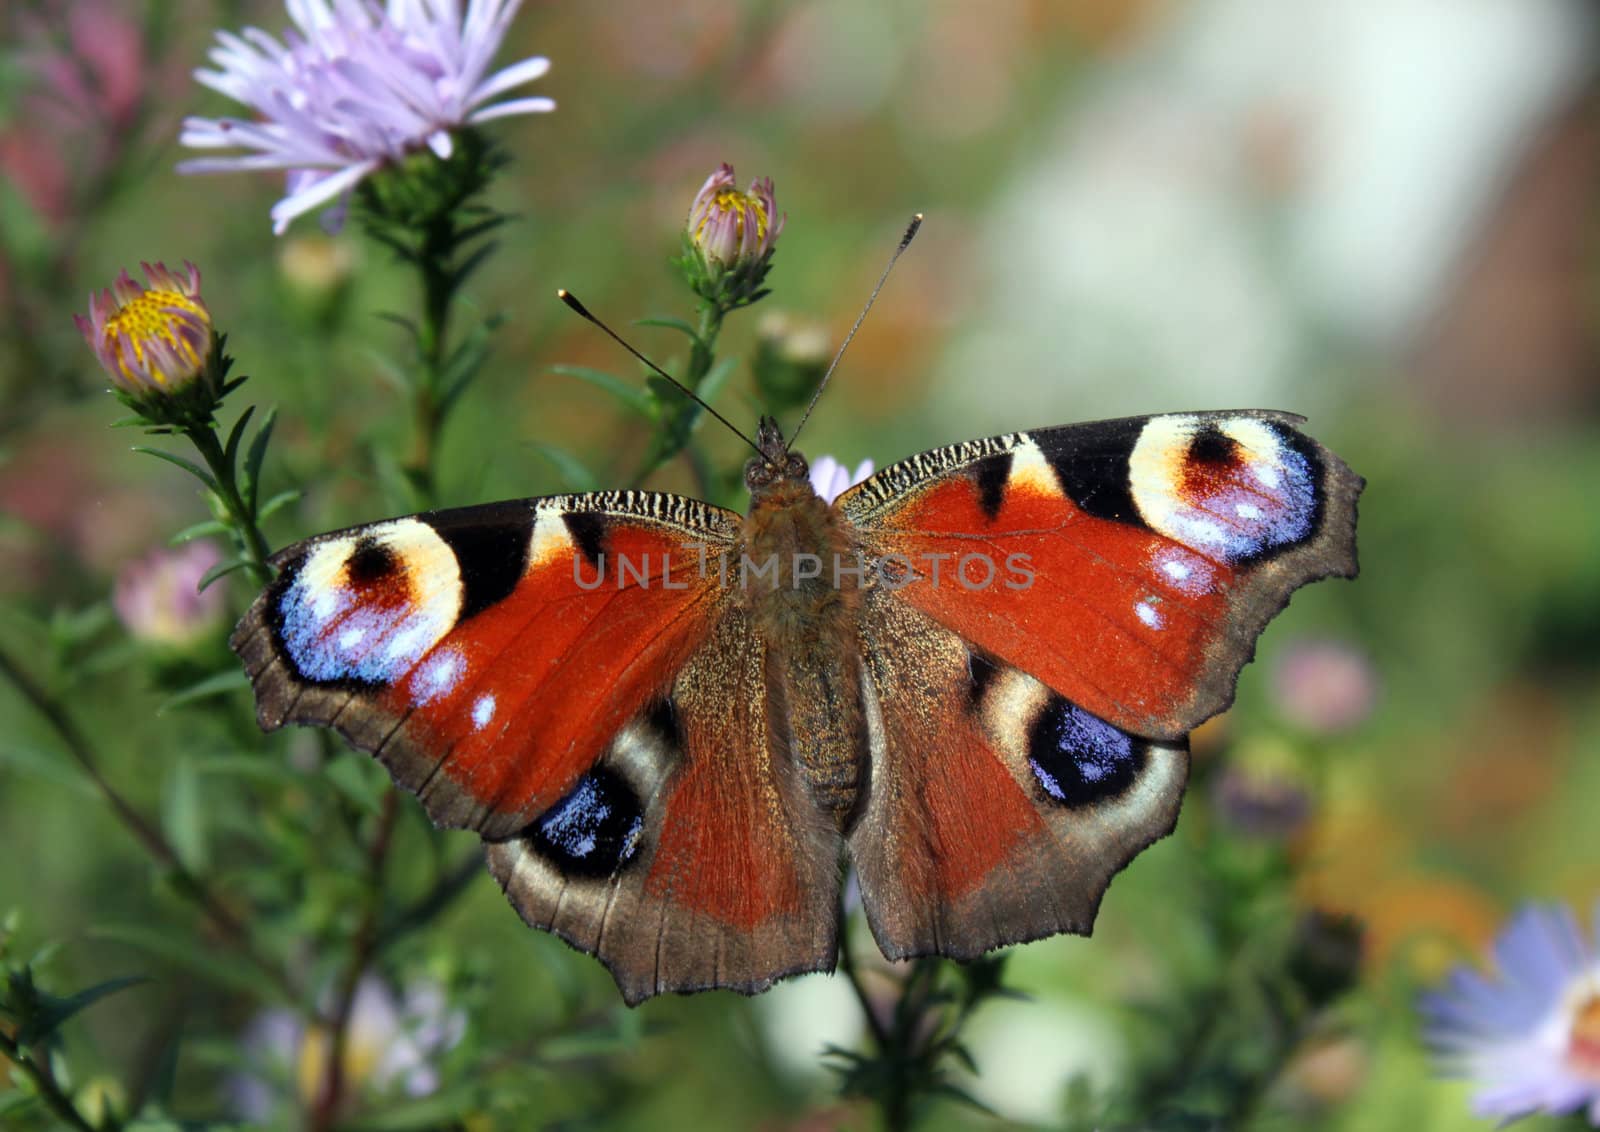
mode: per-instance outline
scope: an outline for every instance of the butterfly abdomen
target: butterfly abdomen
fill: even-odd
[[[857,809],[866,749],[856,625],[860,614],[861,579],[852,529],[837,511],[816,495],[805,480],[781,483],[756,499],[745,523],[741,554],[755,565],[741,591],[767,652],[768,685],[773,691],[772,727],[801,771],[818,804],[844,829]]]

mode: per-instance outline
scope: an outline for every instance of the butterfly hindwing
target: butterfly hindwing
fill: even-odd
[[[400,784],[417,794],[436,823],[496,836],[515,834],[569,793],[626,722],[664,694],[687,659],[710,632],[722,592],[696,569],[706,546],[725,546],[737,530],[737,515],[676,496],[620,492],[544,498],[426,514],[323,535],[286,549],[273,559],[280,573],[253,606],[231,639],[256,688],[259,722],[269,730],[290,722],[333,726],[355,746],[377,755]],[[651,575],[617,574],[623,558]]]
[[[753,994],[785,975],[832,968],[836,951],[840,837],[791,768],[768,696],[765,649],[740,609],[733,605],[675,680],[669,695],[625,726],[574,792],[518,836],[488,845],[489,868],[528,924],[555,933],[607,964],[629,1004],[661,992],[725,987]]]
[[[1282,413],[1239,411],[1134,418],[1019,433],[933,450],[887,468],[841,497],[838,505],[859,529],[868,554],[905,565],[899,596],[985,653],[1025,668],[1064,697],[1132,734],[1175,740],[1231,702],[1235,681],[1262,628],[1301,584],[1326,576],[1355,576],[1355,501],[1364,483],[1342,461],[1296,429],[1298,418]]]
[[[1177,816],[1187,772],[1187,744],[1144,739],[1125,733],[1070,702],[1019,668],[994,661],[893,594],[879,591],[870,596],[862,622],[873,789],[849,841],[867,916],[880,949],[891,959],[934,954],[967,959],[996,947],[1069,931],[1088,934],[1110,878],[1144,847],[1170,832]]]

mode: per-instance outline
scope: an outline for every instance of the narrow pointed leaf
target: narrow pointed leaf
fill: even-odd
[[[134,446],[133,451],[147,454],[170,463],[187,471],[198,479],[214,492],[218,491],[217,482],[208,471],[192,461],[165,450],[146,446]]]
[[[551,372],[564,376],[572,377],[595,386],[609,394],[626,408],[647,419],[651,419],[654,415],[652,398],[646,391],[605,371],[579,366],[560,365],[551,367]]]
[[[40,993],[41,1009],[17,1030],[15,1037],[19,1045],[30,1046],[48,1038],[72,1017],[105,997],[132,986],[151,981],[147,976],[130,976],[105,981],[65,998]]]

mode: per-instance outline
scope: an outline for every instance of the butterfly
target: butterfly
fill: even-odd
[[[274,556],[277,573],[230,639],[253,682],[261,727],[325,725],[378,758],[439,826],[477,832],[491,873],[525,921],[600,959],[630,1005],[657,994],[723,987],[755,994],[782,977],[834,968],[846,861],[854,869],[867,922],[884,956],[973,958],[991,949],[1065,932],[1089,933],[1111,877],[1175,825],[1187,774],[1187,734],[1227,705],[1259,634],[1299,585],[1327,576],[1356,576],[1356,503],[1364,481],[1281,412],[1231,410],[1138,417],[1013,433],[930,450],[887,467],[829,501],[812,489],[806,460],[764,419],[746,473],[747,515],[674,494],[625,490],[560,495],[418,514],[313,537]]]

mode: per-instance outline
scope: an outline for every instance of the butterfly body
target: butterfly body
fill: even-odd
[[[601,958],[631,1003],[656,993],[722,986],[753,993],[782,976],[834,965],[843,862],[856,869],[867,919],[884,954],[971,957],[997,946],[1066,931],[1088,932],[1110,876],[1174,824],[1187,771],[1186,733],[1227,704],[1259,631],[1299,584],[1328,575],[1353,576],[1356,475],[1279,413],[1187,413],[1017,433],[936,449],[891,466],[830,502],[815,494],[803,459],[767,421],[745,476],[752,503],[745,517],[682,497],[631,491],[548,497],[398,519],[311,539],[276,556],[280,572],[232,639],[254,682],[262,725],[327,724],[378,757],[441,825],[473,829],[485,839],[490,870],[526,920]]]

